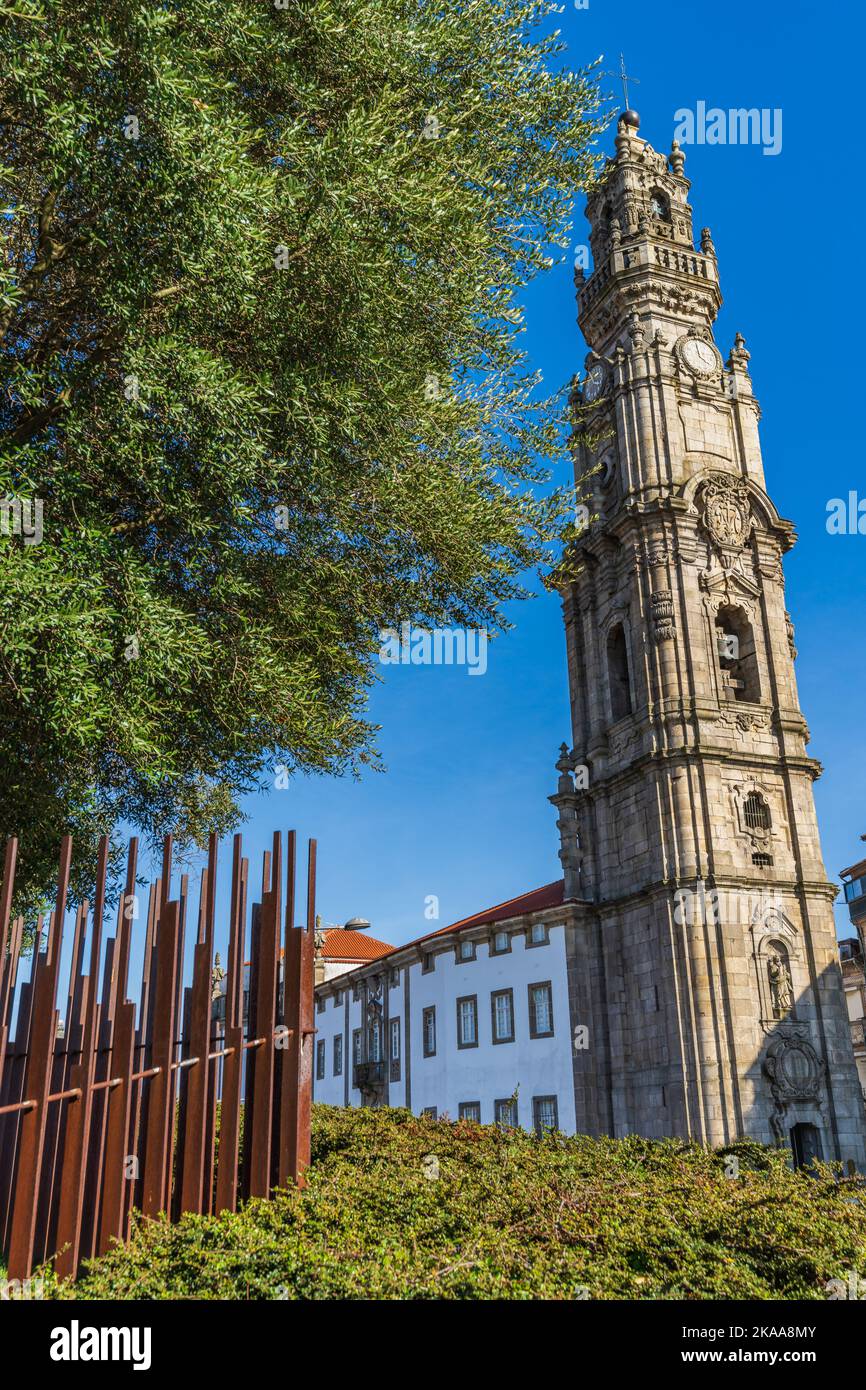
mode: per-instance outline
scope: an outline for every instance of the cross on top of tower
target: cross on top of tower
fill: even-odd
[[[623,119],[629,124],[637,128],[639,121],[638,113],[630,107],[629,100],[628,84],[631,82],[639,85],[639,80],[627,73],[623,54],[620,53],[620,72],[608,72],[601,74],[607,76],[618,77],[622,84],[624,99]]]

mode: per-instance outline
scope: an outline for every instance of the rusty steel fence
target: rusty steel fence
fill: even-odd
[[[264,856],[260,900],[251,905],[249,947],[246,930],[250,872],[240,835],[234,836],[226,971],[214,971],[217,841],[212,835],[201,880],[190,986],[183,987],[189,875],[180,876],[178,897],[171,898],[173,838],[164,840],[161,876],[149,888],[138,1008],[127,997],[133,931],[137,918],[138,841],[129,841],[124,891],[118,904],[116,934],[102,946],[109,848],[107,837],[100,842],[93,906],[83,901],[75,912],[64,1026],[61,1030],[58,997],[72,849],[69,836],[61,843],[55,907],[46,924],[41,916],[35,926],[30,979],[16,988],[25,924],[20,916],[10,923],[18,846],[14,839],[6,845],[0,898],[0,1248],[9,1280],[28,1278],[34,1267],[51,1258],[60,1277],[76,1277],[82,1260],[106,1252],[113,1241],[127,1239],[133,1209],[148,1217],[219,1212],[292,1183],[301,1185],[309,1159],[312,1078],[316,841],[309,841],[305,927],[295,927],[296,832],[288,832],[283,930],[283,837],[277,832]],[[249,950],[248,984],[245,989],[245,949]]]

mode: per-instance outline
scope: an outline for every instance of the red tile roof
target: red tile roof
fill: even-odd
[[[552,883],[470,916],[418,939],[422,941],[466,928],[475,925],[493,924],[500,921],[562,905],[564,898],[564,880],[560,879]]]
[[[388,946],[360,932],[350,932],[340,928],[326,928],[323,956],[329,958],[358,961],[359,965],[460,930],[474,926],[491,925],[498,922],[559,906],[564,903],[564,881],[561,879],[504,902],[396,947]],[[362,956],[349,954],[356,949],[367,948],[368,954]],[[344,954],[343,938],[346,942]]]
[[[349,930],[339,927],[325,927],[324,932],[324,941],[321,956],[323,960],[333,960],[365,962],[374,960],[396,949],[390,945],[370,936],[365,932]]]

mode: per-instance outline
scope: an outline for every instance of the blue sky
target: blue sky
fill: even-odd
[[[738,330],[746,337],[755,389],[763,410],[762,439],[768,487],[781,513],[794,522],[801,539],[786,561],[788,604],[796,622],[800,696],[812,733],[811,752],[826,765],[816,790],[825,858],[831,876],[865,852],[863,693],[866,688],[866,649],[861,634],[866,578],[866,536],[829,536],[825,527],[827,501],[857,488],[865,496],[859,292],[842,278],[856,262],[852,234],[859,226],[860,97],[839,65],[861,45],[863,20],[853,6],[824,5],[818,41],[814,6],[788,2],[706,10],[677,0],[651,6],[628,0],[590,0],[587,10],[566,3],[561,22],[569,63],[577,68],[604,53],[606,69],[618,67],[620,50],[640,83],[632,89],[644,136],[658,149],[669,150],[677,108],[697,106],[782,108],[782,152],[766,157],[758,146],[690,146],[686,151],[696,228],[710,225],[719,257],[724,303],[715,331],[725,356]],[[382,726],[380,745],[388,771],[362,780],[304,779],[246,801],[245,843],[258,877],[261,854],[273,829],[294,827],[319,839],[319,907],[327,923],[368,916],[375,935],[395,944],[559,877],[555,813],[545,799],[555,788],[557,746],[569,736],[565,653],[558,598],[546,594],[511,610],[515,631],[490,645],[485,676],[449,667],[390,666],[371,698],[370,716]],[[586,348],[578,333],[569,260],[528,291],[526,349],[552,389],[581,368]],[[439,919],[425,919],[425,900],[439,898]],[[575,242],[586,240],[582,206],[575,218]],[[836,71],[815,65],[819,55],[830,55]]]

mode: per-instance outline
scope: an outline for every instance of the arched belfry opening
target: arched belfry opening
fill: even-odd
[[[607,666],[612,720],[615,722],[631,714],[633,710],[633,699],[629,666],[627,641],[623,625],[619,623],[611,628],[607,640]]]
[[[749,703],[759,703],[761,698],[761,688],[754,632],[747,613],[742,607],[727,606],[720,609],[715,620],[718,664],[721,675],[724,698]]]

